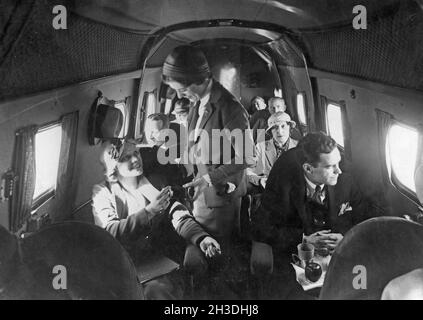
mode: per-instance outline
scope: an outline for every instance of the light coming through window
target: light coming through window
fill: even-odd
[[[417,130],[397,124],[393,124],[390,128],[388,132],[386,147],[386,159],[388,168],[390,172],[394,173],[399,182],[410,190],[415,193],[416,191],[414,179],[415,166],[416,162],[418,143],[418,135]]]
[[[344,147],[344,137],[342,124],[342,120],[341,107],[337,105],[329,103],[327,107],[327,120],[328,134],[342,147]]]
[[[35,199],[49,191],[53,191],[56,189],[57,175],[58,171],[60,154],[62,133],[62,129],[60,124],[59,124],[45,128],[41,128],[35,135],[35,155],[36,177],[35,189],[33,199]]]
[[[305,107],[305,103],[304,94],[302,93],[298,93],[297,96],[297,112],[300,124],[305,125],[307,125],[306,114]]]

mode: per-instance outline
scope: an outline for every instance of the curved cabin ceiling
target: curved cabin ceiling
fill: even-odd
[[[422,40],[423,20],[423,0],[295,0],[119,0],[61,0],[68,10],[68,30],[56,31],[51,25],[52,9],[58,2],[54,0],[0,0],[0,101],[100,78],[141,69],[148,57],[148,66],[160,66],[165,56],[174,46],[188,42],[200,45],[225,41],[257,46],[273,56],[277,64],[298,67],[304,66],[303,54],[308,66],[313,69],[399,87],[423,91],[423,44]],[[367,7],[368,30],[352,29],[353,7],[359,4]]]
[[[166,57],[173,48],[183,44],[210,41],[215,44],[225,42],[234,43],[233,39],[236,39],[238,43],[244,43],[248,45],[252,43],[259,45],[280,39],[281,35],[280,33],[262,29],[232,27],[226,26],[228,27],[210,27],[187,29],[183,29],[171,32],[158,44],[146,61],[146,66],[151,67],[161,67]]]
[[[204,27],[206,28],[201,28],[178,30],[171,33],[167,36],[177,41],[189,43],[201,40],[220,39],[236,39],[241,41],[252,42],[260,44],[275,40],[281,37],[280,33],[270,31],[262,29],[245,28],[235,27]]]
[[[145,0],[141,1],[131,0],[108,1],[100,0],[73,0],[75,13],[93,20],[118,27],[146,32],[155,32],[160,28],[191,21],[200,21],[220,19],[232,19],[259,22],[273,23],[289,29],[298,29],[313,28],[331,25],[350,23],[353,17],[352,9],[356,5],[364,5],[367,9],[367,14],[371,15],[381,9],[397,2],[396,0],[375,1],[371,0],[246,0]]]
[[[240,43],[250,44],[253,43],[259,45],[268,43],[280,39],[281,35],[280,33],[262,29],[237,27],[233,26],[223,26],[219,27],[207,27],[201,28],[183,29],[171,32],[165,37],[153,51],[146,62],[146,66],[151,67],[160,67],[168,54],[173,48],[179,45],[190,43],[210,41],[215,44],[225,42],[233,43],[235,38],[239,44]]]

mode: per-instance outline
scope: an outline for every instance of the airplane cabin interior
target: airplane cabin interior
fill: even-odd
[[[353,299],[410,298],[411,287],[403,288],[400,276],[422,268],[423,216],[423,2],[419,0],[356,1],[304,0],[214,0],[71,1],[0,0],[0,239],[0,299],[173,299],[226,299],[239,300],[279,298],[265,293],[268,281],[288,281],[299,293],[286,299]],[[196,242],[198,251],[207,257],[212,275],[200,281],[185,269],[184,241],[166,232],[183,232],[186,219],[191,219],[218,241],[225,260],[225,242],[195,219],[196,200],[184,209],[192,215],[168,222],[157,237],[146,237],[181,244],[179,259],[167,256],[165,260],[139,255],[134,259],[116,234],[131,229],[129,222],[114,229],[98,222],[94,209],[93,187],[105,180],[103,153],[107,141],[132,141],[136,146],[149,145],[148,123],[156,113],[164,115],[171,125],[178,122],[176,105],[191,83],[176,91],[172,80],[165,80],[164,67],[172,53],[182,45],[204,53],[213,83],[219,83],[239,108],[237,119],[250,119],[257,110],[252,102],[258,95],[269,108],[272,98],[282,98],[286,107],[280,112],[289,117],[291,139],[301,142],[309,134],[319,132],[334,139],[342,159],[338,168],[341,176],[350,175],[366,201],[369,220],[353,226],[330,254],[332,262],[325,267],[325,280],[299,280],[298,265],[289,260],[282,268],[291,279],[278,278],[279,251],[275,245],[264,245],[260,252],[271,257],[272,270],[261,278],[258,270],[250,271],[254,220],[251,215],[264,213],[263,202],[254,193],[226,203],[237,207],[240,223],[239,251],[245,252],[241,258],[228,257],[229,266],[217,267],[209,256],[217,253],[202,248],[204,236]],[[154,284],[160,271],[167,276],[177,273],[184,289],[182,294],[156,294]],[[354,265],[365,264],[355,256],[361,254],[368,264],[367,290],[354,290]],[[67,268],[68,290],[55,290],[52,270],[57,264]],[[188,181],[178,181],[176,169],[166,170],[149,163],[141,150],[144,169],[172,176],[181,189]],[[284,178],[271,175],[260,191],[264,194]],[[199,106],[189,100],[188,127],[195,128],[193,110]],[[399,256],[398,261],[387,264],[381,247]],[[272,141],[273,127],[268,123],[270,112],[262,129],[267,131],[264,140]],[[292,221],[270,219],[270,231]],[[230,178],[226,184],[226,200],[237,184]],[[412,283],[423,285],[423,276],[414,271]],[[215,166],[207,169],[213,186]],[[375,279],[371,271],[384,269]],[[229,274],[229,280],[219,278],[221,273]],[[157,203],[146,195],[147,203]],[[239,269],[230,270],[231,265],[239,265]],[[345,202],[346,213],[351,202]],[[72,285],[72,274],[78,278]],[[303,276],[310,264],[302,269]]]

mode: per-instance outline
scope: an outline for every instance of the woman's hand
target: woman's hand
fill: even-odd
[[[170,186],[166,186],[168,187],[163,188],[157,197],[151,203],[147,205],[146,210],[154,214],[162,213],[169,206],[172,195],[172,191]]]

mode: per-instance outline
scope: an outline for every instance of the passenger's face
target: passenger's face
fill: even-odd
[[[256,111],[257,110],[262,110],[266,108],[266,105],[264,101],[260,99],[256,99],[253,101],[253,105]]]
[[[135,151],[129,152],[122,154],[118,162],[117,167],[118,172],[120,176],[125,177],[135,177],[139,176],[143,174],[143,167],[142,160],[138,151],[136,149]]]
[[[269,105],[269,110],[270,114],[274,114],[274,113],[282,111],[282,112],[286,110],[286,106],[284,102],[280,100],[273,100]]]
[[[169,81],[168,83],[169,87],[170,87],[175,90],[179,99],[183,98],[187,98],[192,104],[193,105],[197,103],[202,97],[204,93],[208,83],[207,81],[199,85],[193,84],[189,85],[191,86],[186,86],[178,82],[174,81]]]
[[[161,120],[156,121],[150,120],[149,120],[147,124],[147,138],[148,142],[155,145],[160,146],[165,142],[164,138],[164,134],[160,131],[163,129],[163,125]]]
[[[277,141],[278,143],[283,144],[287,141],[290,135],[290,127],[289,123],[285,122],[280,123],[282,124],[276,125],[271,129],[273,139]]]
[[[188,113],[186,112],[179,112],[181,113],[176,113],[176,117],[177,121],[181,122],[179,123],[183,123],[187,122],[188,117]]]
[[[335,148],[332,152],[328,153],[322,153],[320,156],[320,161],[316,167],[309,164],[304,164],[304,168],[309,174],[308,176],[311,181],[316,184],[323,184],[332,186],[336,185],[339,176],[342,172],[339,167],[339,162],[341,161],[341,157],[338,148]]]

